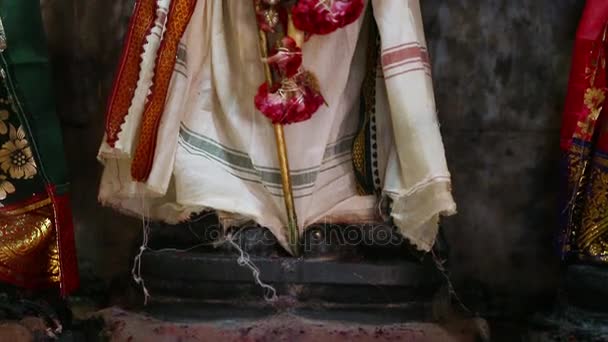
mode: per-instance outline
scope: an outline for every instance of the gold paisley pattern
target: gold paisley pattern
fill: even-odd
[[[33,157],[32,151],[26,138],[25,131],[21,125],[17,130],[13,125],[9,125],[9,141],[3,144],[0,150],[0,169],[9,174],[11,178],[18,179],[32,179],[37,173],[37,167]]]
[[[603,36],[591,47],[588,64],[585,69],[585,76],[589,83],[583,96],[581,112],[572,137],[572,141],[566,157],[568,178],[567,183],[567,199],[565,220],[563,252],[585,260],[602,261],[608,261],[608,215],[608,167],[608,160],[606,155],[600,152],[594,142],[601,141],[600,136],[607,133],[598,128],[598,120],[603,113],[603,107],[607,97],[605,49],[608,26],[605,26]]]
[[[59,264],[59,254],[53,222],[53,208],[50,200],[46,198],[19,210],[0,210],[0,257],[0,274],[10,277],[12,281],[17,282],[27,279],[28,283],[55,283],[60,279]]]
[[[589,186],[585,197],[586,199],[584,207],[582,211],[580,229],[576,237],[577,245],[583,256],[589,256],[602,261],[608,260],[608,233],[608,171],[601,165],[606,162],[604,157],[596,156],[590,173],[589,182]],[[603,162],[599,160],[603,158]]]
[[[569,229],[568,240],[574,242],[574,246],[567,242],[563,252],[569,253],[575,248],[578,259],[596,262],[608,262],[608,159],[605,155],[593,150],[591,147],[585,146],[580,142],[572,144],[568,158],[569,182],[568,186],[573,195],[568,225]],[[592,123],[588,130],[583,132],[589,134],[589,138],[594,134],[595,122],[597,118],[593,111],[601,112],[601,106],[605,98],[604,92],[595,92],[587,90],[585,97],[585,104],[590,111],[591,121],[582,121]],[[592,153],[594,158],[590,161]],[[583,126],[579,121],[579,127]]]

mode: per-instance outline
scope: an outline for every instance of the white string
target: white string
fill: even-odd
[[[149,223],[146,218],[148,213],[144,195],[142,191],[141,195],[142,203],[142,233],[143,235],[142,239],[142,243],[139,249],[139,253],[135,256],[133,264],[132,272],[132,276],[135,283],[141,286],[144,296],[144,305],[147,305],[148,301],[151,296],[146,286],[145,287],[145,282],[141,275],[141,265],[143,253],[148,249],[149,236],[150,232],[150,228]]]
[[[434,262],[437,268],[440,272],[446,281],[448,288],[449,296],[455,299],[458,304],[466,313],[471,314],[471,310],[466,306],[457,293],[450,278],[449,273],[446,269],[444,265],[447,260],[443,260],[436,254],[434,249],[432,249],[431,252]]]
[[[391,217],[390,213],[385,212],[384,208],[386,203],[389,199],[388,195],[382,194],[378,197],[380,198],[376,205],[376,211],[380,218],[381,217],[384,222],[388,222],[389,221]],[[392,204],[389,201],[388,205]]]
[[[230,233],[224,242],[226,242],[239,251],[240,255],[237,260],[237,262],[240,266],[249,268],[251,271],[256,283],[265,290],[264,299],[269,302],[275,302],[278,298],[276,289],[270,285],[263,282],[260,277],[260,271],[258,267],[251,261],[250,257],[239,245],[234,242],[234,237]]]
[[[147,212],[147,208],[145,204],[145,199],[142,193],[142,234],[143,232],[142,244],[139,249],[139,253],[135,256],[132,271],[132,276],[135,282],[141,286],[144,296],[144,305],[146,305],[151,297],[144,280],[142,276],[141,267],[143,253],[147,251],[155,253],[172,252],[188,252],[197,248],[207,246],[212,246],[216,247],[228,243],[238,251],[240,255],[237,259],[238,266],[246,267],[251,270],[256,284],[265,290],[264,295],[264,299],[269,302],[273,302],[278,299],[277,292],[275,288],[261,280],[261,271],[251,260],[250,256],[234,241],[237,236],[230,234],[223,240],[205,243],[201,243],[185,249],[167,248],[155,250],[148,247],[150,232],[150,227],[149,222],[146,218]]]
[[[323,7],[324,10],[330,13],[330,17],[332,22],[337,23],[336,15],[334,11],[333,10],[334,0],[320,0],[315,7]]]

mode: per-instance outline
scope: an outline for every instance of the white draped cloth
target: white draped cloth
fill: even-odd
[[[375,143],[377,147],[374,166],[380,176],[382,196],[359,196],[352,161],[353,139],[359,128],[361,87],[366,73],[367,50],[375,47],[368,34],[372,16],[363,16],[356,22],[329,35],[313,37],[303,45],[304,67],[316,75],[327,103],[310,120],[284,127],[300,233],[313,223],[368,223],[381,221],[380,202],[390,199],[390,215],[401,233],[421,250],[429,251],[434,243],[438,228],[439,216],[454,214],[456,207],[451,194],[450,179],[436,113],[430,68],[418,0],[389,1],[373,0],[366,4],[372,7],[381,40],[380,63],[376,79],[375,112]],[[253,99],[259,85],[264,82],[263,66],[259,56],[257,28],[251,1],[198,0],[194,14],[182,39],[160,128],[151,174],[146,182],[138,184],[130,178],[130,158],[117,158],[101,149],[99,157],[105,166],[99,194],[100,202],[126,212],[172,223],[183,221],[204,210],[215,210],[226,227],[252,221],[269,228],[284,247],[289,250],[285,228],[287,224],[273,128],[268,119],[255,109]],[[139,121],[143,107],[135,98],[126,122]],[[120,135],[122,141],[136,141],[137,128]],[[142,75],[154,66],[142,63]]]

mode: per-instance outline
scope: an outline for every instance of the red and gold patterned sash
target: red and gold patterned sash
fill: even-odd
[[[151,170],[155,151],[159,125],[164,111],[165,102],[175,63],[178,46],[194,11],[197,0],[173,0],[170,7],[166,31],[160,48],[151,91],[151,96],[145,108],[141,124],[140,134],[132,164],[131,173],[134,180],[139,181],[146,181]]]
[[[118,139],[118,135],[132,102],[139,77],[141,58],[146,37],[154,25],[157,5],[155,0],[138,0],[132,18],[131,16],[129,31],[123,47],[123,54],[121,58],[120,66],[115,78],[112,93],[108,105],[106,116],[106,139],[108,144],[113,147]]]

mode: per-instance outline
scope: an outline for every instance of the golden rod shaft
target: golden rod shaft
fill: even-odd
[[[279,124],[274,124],[275,138],[277,145],[277,150],[281,174],[284,199],[288,220],[288,240],[294,254],[298,255],[299,251],[298,236],[299,238],[298,230],[297,219],[290,176],[286,145],[284,134],[283,126]]]
[[[296,213],[290,174],[287,150],[283,127],[281,124],[274,124],[275,139],[277,146],[277,152],[281,176],[284,199],[288,222],[287,230],[288,236],[288,242],[293,253],[297,256],[299,253],[299,247],[298,238],[299,240],[297,217]],[[260,53],[263,59],[268,57],[268,45],[266,33],[259,29],[259,35]],[[264,63],[264,72],[266,81],[270,87],[273,83],[273,77],[268,63]]]

